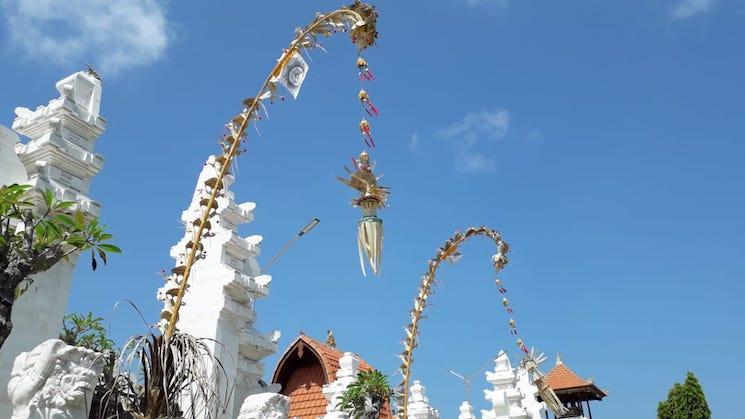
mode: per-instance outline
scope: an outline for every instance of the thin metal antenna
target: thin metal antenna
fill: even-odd
[[[270,266],[281,256],[288,250],[291,245],[301,237],[309,232],[317,226],[321,221],[317,218],[313,218],[276,254],[262,267],[260,272],[261,274],[265,273]]]
[[[463,375],[456,372],[450,369],[446,369],[449,373],[460,379],[464,382],[464,387],[466,399],[469,404],[471,403],[471,386],[473,373],[468,375]]]
[[[475,370],[468,374],[462,374],[455,371],[451,369],[441,368],[445,370],[454,376],[460,379],[464,382],[464,388],[465,392],[466,400],[469,404],[471,403],[472,383],[473,378],[476,374],[480,374],[487,366],[492,360],[487,360],[479,369]]]

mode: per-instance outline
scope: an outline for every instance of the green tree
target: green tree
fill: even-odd
[[[657,411],[658,419],[711,419],[711,414],[703,390],[697,378],[689,371],[683,384],[677,383],[670,389],[667,399],[659,403]]]
[[[104,231],[104,227],[99,224],[97,219],[87,219],[82,212],[71,210],[75,203],[68,201],[57,201],[52,191],[32,192],[29,185],[14,184],[0,187],[0,349],[12,331],[11,314],[14,302],[26,291],[33,281],[32,275],[48,270],[57,263],[76,252],[90,250],[92,270],[96,269],[99,257],[103,264],[107,264],[107,253],[121,253],[119,248],[106,242],[113,237]]]
[[[70,314],[64,317],[63,322],[63,327],[59,338],[69,345],[80,346],[99,352],[109,351],[113,349],[113,342],[108,336],[101,317],[93,317],[93,313],[89,312],[85,315],[76,313]]]
[[[340,398],[339,408],[343,411],[347,413],[353,418],[358,419],[363,418],[376,419],[380,417],[383,407],[389,400],[393,393],[388,382],[387,377],[377,370],[359,372],[355,381],[349,385]]]

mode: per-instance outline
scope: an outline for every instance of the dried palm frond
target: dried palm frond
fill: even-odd
[[[227,376],[221,362],[210,352],[207,339],[199,339],[184,333],[175,333],[168,341],[162,336],[151,333],[145,336],[133,337],[127,342],[117,364],[117,369],[108,381],[100,399],[91,409],[91,419],[153,419],[166,418],[207,419],[216,418],[225,404],[229,393],[227,389],[220,389],[218,382],[227,382]]]

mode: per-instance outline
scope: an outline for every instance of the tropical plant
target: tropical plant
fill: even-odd
[[[227,389],[220,389],[218,383],[225,383],[227,379],[222,363],[210,352],[207,339],[199,339],[185,333],[176,333],[168,340],[163,335],[150,334],[132,338],[125,345],[117,363],[117,367],[110,377],[100,380],[95,394],[90,419],[119,419],[202,418],[209,419],[217,417],[229,393]]]
[[[99,352],[109,351],[113,349],[113,341],[108,337],[106,329],[102,323],[104,318],[98,317],[93,317],[93,313],[89,312],[85,315],[77,313],[70,314],[64,317],[63,322],[63,327],[59,337],[63,341],[69,345],[84,347]]]
[[[711,414],[703,390],[698,380],[693,373],[689,372],[683,384],[677,383],[670,389],[667,399],[660,402],[658,406],[657,413],[658,419],[711,419]]]
[[[388,381],[387,377],[377,370],[359,372],[355,381],[348,386],[344,393],[340,396],[339,409],[347,413],[353,418],[358,419],[362,418],[369,419],[375,419],[380,418],[383,408],[389,401],[393,393]]]
[[[47,270],[60,261],[80,251],[91,250],[91,266],[94,271],[98,264],[97,257],[106,265],[108,253],[121,253],[119,248],[107,242],[112,236],[104,231],[104,227],[95,218],[89,219],[79,210],[73,211],[74,202],[56,200],[53,192],[49,190],[33,193],[29,185],[12,184],[0,187],[0,349],[12,330],[11,313],[14,302],[24,293],[33,282],[33,275]]]

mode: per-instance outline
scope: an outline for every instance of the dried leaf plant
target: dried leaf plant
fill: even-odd
[[[349,33],[352,41],[360,51],[376,43],[377,34],[377,14],[374,7],[356,0],[355,3],[326,14],[318,13],[313,21],[304,28],[298,29],[288,48],[284,50],[277,63],[264,82],[255,97],[244,99],[242,111],[226,124],[227,132],[221,139],[222,155],[216,158],[216,164],[219,168],[217,177],[205,180],[206,194],[200,203],[202,214],[189,228],[192,232],[193,238],[186,246],[185,252],[186,258],[184,264],[173,269],[174,280],[179,284],[177,292],[170,296],[167,304],[171,307],[163,313],[163,319],[168,322],[165,333],[166,340],[175,334],[178,318],[178,314],[187,288],[192,266],[198,260],[203,257],[201,241],[205,234],[209,233],[210,224],[209,219],[214,216],[219,206],[217,198],[222,196],[223,180],[228,173],[234,158],[246,149],[242,148],[246,140],[246,130],[249,124],[261,119],[259,112],[265,109],[264,101],[272,102],[277,96],[277,82],[275,81],[294,54],[303,50],[307,51],[324,48],[319,42],[320,38],[343,32]]]
[[[472,237],[481,236],[491,239],[496,246],[497,252],[492,258],[492,264],[497,274],[508,264],[507,254],[509,251],[509,246],[502,238],[500,233],[486,227],[471,227],[462,232],[457,232],[440,247],[433,258],[429,260],[427,272],[422,276],[418,293],[414,300],[414,306],[410,313],[410,322],[405,328],[404,350],[399,357],[402,363],[400,369],[403,378],[398,388],[399,417],[408,419],[409,381],[414,360],[413,356],[414,350],[418,347],[419,325],[428,302],[428,298],[433,294],[437,270],[442,262],[454,263],[459,260],[460,256],[459,246]],[[564,413],[562,405],[551,402],[558,399],[550,388],[538,380],[535,381],[543,400],[547,400],[547,406],[560,416]],[[522,340],[518,338],[517,343],[518,347],[525,352],[527,360],[532,356],[532,352],[527,350]],[[503,304],[510,314],[512,310],[507,299],[503,298]],[[525,362],[534,371],[537,367],[537,362]],[[497,285],[500,292],[502,292],[501,281],[497,278]],[[530,372],[540,378],[540,373],[536,371]]]
[[[175,333],[167,342],[163,336],[151,333],[144,336],[131,338],[126,344],[117,362],[116,370],[103,385],[100,397],[94,399],[90,419],[156,419],[165,418],[210,419],[220,417],[229,393],[226,389],[221,392],[217,383],[227,381],[227,376],[222,364],[210,351],[208,339],[199,339],[187,334]]]

